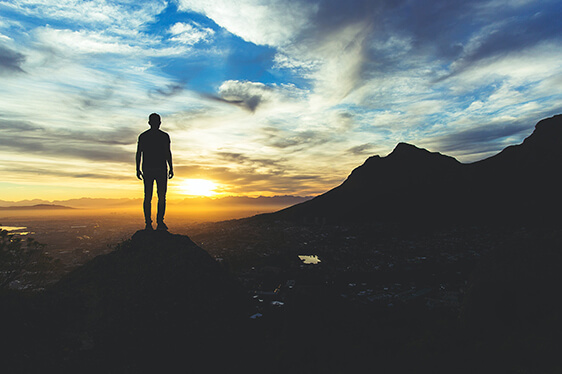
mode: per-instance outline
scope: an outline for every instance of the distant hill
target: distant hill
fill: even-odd
[[[533,132],[522,144],[508,147],[495,156],[470,164],[463,164],[452,157],[429,151],[401,142],[387,157],[373,156],[366,160],[364,164],[354,170],[341,185],[311,200],[268,215],[263,215],[258,219],[283,219],[307,222],[372,221],[393,221],[417,224],[432,222],[461,222],[470,223],[507,221],[512,222],[544,222],[554,219],[560,220],[562,209],[562,179],[559,174],[562,167],[562,114],[540,121]]]
[[[35,204],[37,205],[23,206],[14,206],[0,207],[0,210],[55,210],[74,209],[76,208],[74,208],[66,206],[51,204]]]
[[[0,199],[0,207],[19,206],[28,206],[40,204],[46,204],[50,203],[49,201],[38,199],[28,200],[12,201],[8,201]]]
[[[262,207],[277,207],[277,209],[306,201],[312,198],[311,196],[288,196],[262,196],[256,197],[234,196],[229,196],[216,198],[206,197],[189,197],[182,199],[169,199],[167,203],[171,206],[181,206],[190,207],[194,205],[202,205],[223,206],[240,205]],[[85,198],[48,201],[44,200],[33,200],[11,201],[0,200],[0,209],[37,209],[34,207],[50,207],[63,206],[69,208],[91,209],[108,208],[114,208],[112,209],[133,207],[138,208],[142,203],[142,199],[138,198],[137,199],[123,198],[118,199],[112,198]]]

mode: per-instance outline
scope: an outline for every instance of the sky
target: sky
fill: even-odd
[[[148,114],[156,112],[162,115],[162,130],[171,134],[175,176],[170,182],[169,195],[180,198],[193,178],[211,181],[218,194],[256,196],[292,195],[307,196],[320,194],[338,185],[371,155],[387,156],[400,141],[452,156],[466,163],[486,158],[527,137],[540,119],[562,112],[562,2],[555,0],[444,0],[167,0],[93,0],[0,0],[0,200],[17,200],[38,198],[50,200],[85,197],[142,197],[142,183],[136,179],[134,159],[138,134],[147,129]]]

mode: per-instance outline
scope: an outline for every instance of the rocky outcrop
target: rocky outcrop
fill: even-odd
[[[96,258],[66,276],[36,302],[36,309],[41,313],[28,321],[33,338],[40,348],[32,352],[17,352],[29,358],[18,363],[24,372],[136,373],[155,372],[214,372],[233,366],[233,361],[244,360],[243,325],[250,314],[246,303],[246,296],[237,280],[226,271],[206,252],[185,236],[172,234],[165,231],[137,231],[131,239],[121,243],[115,251]]]

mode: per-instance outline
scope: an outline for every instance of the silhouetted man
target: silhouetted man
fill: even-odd
[[[166,203],[167,179],[174,176],[170,143],[170,138],[168,134],[160,130],[161,118],[157,113],[150,114],[148,123],[151,128],[139,135],[136,156],[136,166],[137,178],[144,180],[144,199],[143,206],[146,226],[145,230],[152,230],[151,205],[154,181],[156,181],[158,198],[157,227],[158,230],[166,230],[168,229],[164,222],[164,218]],[[142,172],[141,169],[141,158],[142,160]]]

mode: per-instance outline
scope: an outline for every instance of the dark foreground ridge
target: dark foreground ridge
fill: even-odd
[[[182,369],[186,372],[203,368],[219,370],[222,365],[235,366],[231,360],[242,358],[235,339],[242,322],[248,317],[244,302],[246,298],[237,280],[226,272],[209,254],[195,244],[186,236],[172,234],[166,231],[139,231],[110,254],[99,256],[66,276],[43,295],[40,301],[33,302],[39,313],[35,314],[27,308],[27,332],[32,342],[24,342],[22,347],[11,347],[15,352],[10,366],[22,372],[79,372],[106,373],[169,372]],[[20,334],[21,330],[7,333]]]
[[[367,287],[380,290],[398,281],[419,290],[432,286],[454,291],[452,277],[472,268],[469,263],[432,261],[411,270],[363,271],[336,271],[338,257],[322,256],[322,263],[308,267],[286,265],[278,271],[291,276],[292,286],[286,285],[269,270],[275,262],[264,262],[254,270],[238,272],[240,282],[281,284],[284,306],[265,308],[262,318],[250,319],[247,296],[241,289],[239,281],[187,237],[166,232],[138,232],[109,254],[100,256],[69,274],[50,289],[40,294],[10,293],[0,294],[1,372],[12,373],[359,373],[369,372],[392,373],[559,373],[562,329],[558,308],[562,233],[558,230],[505,231],[511,239],[490,251],[467,280],[465,298],[458,307],[427,308],[426,299],[408,292],[383,300],[382,304],[361,295]],[[461,258],[462,247],[478,251],[477,239],[464,244],[463,235],[444,237]],[[414,252],[400,254],[403,249],[391,246],[387,252],[399,268],[401,258],[411,258]],[[362,256],[363,261],[385,265],[385,256]],[[237,238],[233,236],[223,247],[235,252]],[[502,240],[487,241],[494,235],[486,235],[486,246],[494,246]],[[374,241],[366,244],[377,247],[380,243]],[[450,275],[440,267],[450,268]],[[275,231],[268,227],[268,235]],[[274,261],[276,256],[265,256]]]

